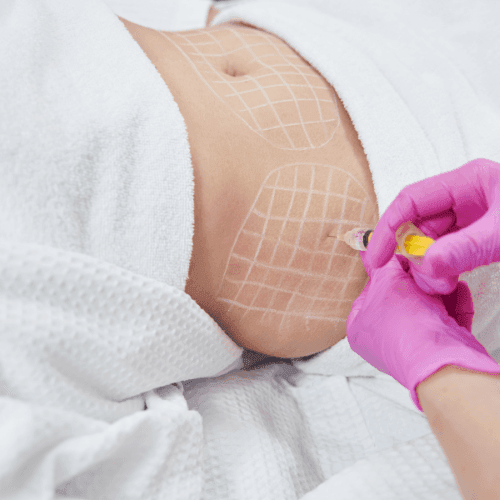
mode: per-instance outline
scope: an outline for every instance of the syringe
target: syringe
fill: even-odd
[[[436,241],[428,237],[410,221],[402,224],[395,233],[395,237],[398,244],[395,253],[406,257],[416,263],[420,264],[427,249]],[[366,228],[355,228],[345,233],[342,237],[336,237],[354,249],[361,251],[365,251],[372,236],[374,230]],[[329,236],[335,236],[333,233]]]

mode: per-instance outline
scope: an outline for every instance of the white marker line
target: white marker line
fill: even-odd
[[[311,191],[314,185],[315,173],[315,167],[310,165],[310,189]],[[304,219],[309,209],[312,193],[309,193],[303,213],[303,217]],[[304,224],[303,220],[299,229],[299,234],[296,240],[296,246],[298,243],[302,235]],[[287,304],[285,312],[289,312],[289,307],[292,300],[290,299]],[[278,331],[281,331],[281,329],[285,316],[283,316],[279,326]],[[295,249],[289,262],[289,267],[293,261],[293,256],[296,251]],[[311,254],[311,261],[313,257]],[[295,167],[296,171],[297,172],[297,167]],[[296,177],[297,179],[297,173]]]
[[[263,46],[267,47],[269,42],[265,41],[260,43],[248,44],[229,50],[225,49],[219,42],[220,41],[215,41],[215,44],[219,46],[223,51],[223,53],[209,54],[199,52],[201,54],[208,57],[225,57],[236,53],[242,50],[246,50],[248,46],[258,47]],[[189,39],[187,35],[183,35],[179,32],[176,32],[175,35],[183,39],[185,46],[191,48],[196,47],[196,48],[208,46],[214,47],[214,42],[210,41],[205,43],[201,42],[194,42]],[[213,40],[213,36],[207,32],[207,36],[210,36]],[[231,28],[226,30],[232,32],[235,31]]]
[[[326,123],[332,122],[336,120],[331,119],[333,120],[324,120],[323,122],[319,121],[306,121],[291,123],[284,125],[286,127],[301,126],[303,127],[307,125]],[[279,126],[271,126],[273,127],[262,128],[261,131],[266,132],[280,128]]]
[[[295,197],[296,191],[292,189],[292,194],[288,209],[286,218],[283,222],[277,244],[276,244],[274,249],[273,256],[270,262],[272,263],[277,249],[284,231],[285,226],[289,216]],[[272,305],[277,295],[277,291],[275,291],[270,301],[270,305]],[[294,186],[297,186],[297,167],[295,167]],[[285,273],[283,273],[280,279],[278,287],[281,286]],[[293,294],[289,301],[289,302],[293,300],[294,296]],[[263,322],[266,314],[266,312],[262,319]]]
[[[324,203],[323,204],[323,221],[320,234],[318,236],[315,247],[315,253],[322,253],[324,252],[318,252],[318,248],[322,238],[326,221],[326,217],[328,205],[332,179],[333,173],[333,169],[329,169],[328,179],[327,184]],[[309,314],[315,301],[313,300],[310,305],[309,310],[305,312],[306,322],[306,331],[309,331],[309,320],[310,316]],[[319,290],[321,290],[327,280],[331,282],[331,278],[325,273],[321,282],[319,286]],[[334,244],[333,252],[329,252],[327,255],[335,252],[337,244],[337,239]],[[312,267],[312,260],[311,265]]]
[[[331,196],[336,196],[336,197],[353,201],[361,203],[363,201],[361,200],[348,195],[336,193],[328,193],[325,191],[321,191],[314,189],[310,191],[308,189],[304,188],[297,188],[297,190],[294,189],[290,187],[283,187],[279,189],[281,189],[285,191],[292,191],[308,193],[310,192],[314,194],[327,194]]]
[[[231,306],[234,305],[252,310],[265,312],[266,311],[273,312],[279,314],[285,315],[285,311],[275,310],[264,307],[258,307],[256,306],[250,307],[233,300],[222,298],[218,300],[231,304]],[[343,319],[335,317],[327,316],[308,316],[312,319],[324,320],[331,321],[343,321]],[[297,317],[303,316],[303,312],[299,312],[287,311],[286,315],[295,316],[299,316]]]
[[[295,106],[301,122],[303,122],[302,114],[299,106],[295,98],[295,95],[291,88],[283,77],[272,67],[263,63],[267,67],[272,71],[273,71],[276,76],[278,76],[294,99]],[[306,129],[303,123],[296,124],[301,125],[310,147],[310,148],[314,148],[316,146],[312,142]],[[287,135],[288,137],[288,132]]]
[[[252,32],[252,38],[262,38],[263,42],[248,43],[239,31],[232,28],[226,28],[235,41],[239,41],[241,45],[234,49],[227,50],[212,32],[207,32],[208,41],[196,42],[196,36],[176,34],[176,39],[179,43],[159,31],[158,32],[176,46],[187,59],[194,69],[214,94],[221,100],[243,121],[253,130],[268,142],[283,149],[289,149],[302,150],[316,147],[312,141],[308,131],[308,125],[321,123],[326,139],[319,147],[332,138],[328,136],[327,123],[338,122],[338,117],[331,120],[304,122],[299,102],[307,99],[298,99],[292,89],[301,87],[311,89],[313,97],[307,100],[316,101],[321,119],[322,113],[319,96],[314,90],[329,90],[324,85],[320,86],[315,85],[316,81],[324,81],[297,53],[285,53],[285,47],[280,48],[275,45],[276,41],[266,34],[262,33],[256,35]],[[254,77],[249,77],[240,81],[248,82],[252,81],[259,87],[250,91],[238,92],[230,80],[221,81],[219,75],[208,58],[221,60],[242,50],[254,56],[249,62],[258,61],[261,66],[268,69],[268,73]],[[266,128],[261,127],[253,113],[254,108],[249,106],[243,97],[244,93],[259,91],[267,103],[258,107],[270,106],[273,113],[278,122],[277,126]],[[298,123],[284,125],[276,108],[277,102],[293,102],[295,106],[300,119]],[[271,101],[266,89],[276,86],[286,88],[294,99],[283,101]],[[295,126],[301,127],[309,145],[302,147],[295,145],[286,127]],[[266,133],[281,128],[288,143],[289,147],[268,138]],[[266,87],[259,83],[259,79],[273,77],[280,79],[281,84]],[[225,95],[215,91],[213,87],[214,83],[223,83],[231,92]],[[306,85],[286,82],[286,75],[300,76]],[[190,58],[196,58],[199,63],[211,69],[205,73],[210,77],[204,76]],[[218,46],[222,53],[216,54],[204,53],[202,49],[208,46],[213,47]],[[241,107],[229,106],[225,99],[229,97],[238,97]],[[255,50],[261,46],[273,51],[259,55]],[[332,101],[321,98],[321,102],[329,102],[336,107],[338,116],[338,106],[334,95]],[[335,131],[336,127],[332,127],[332,136]],[[246,114],[250,114],[250,119],[246,118]],[[289,68],[282,71],[278,68]]]
[[[239,98],[244,107],[250,114],[253,119],[254,123],[257,125],[258,129],[260,126],[257,121],[251,110],[248,106],[246,102],[239,94]],[[210,35],[216,43],[218,43],[220,47],[223,52],[225,50],[216,38],[217,37],[213,36],[210,32]],[[233,92],[237,92],[233,84],[228,81],[228,82],[225,83],[230,87]],[[232,32],[234,33],[232,29],[228,30]],[[225,57],[227,57],[227,53],[225,53]]]
[[[273,291],[275,290],[279,292],[291,293],[306,298],[316,299],[320,301],[330,301],[334,300],[339,301],[350,301],[347,299],[335,299],[322,297],[318,297],[315,295],[310,295],[302,293],[297,290],[291,290],[284,288],[280,288],[273,285],[268,284],[250,280],[244,281],[226,277],[225,280],[236,285],[245,284],[255,285]],[[345,278],[332,278],[325,281],[332,282],[336,282],[340,281],[342,282]],[[304,274],[298,273],[293,273],[297,276],[306,277]],[[364,278],[353,278],[353,280],[364,280]],[[315,274],[314,277],[319,278]]]
[[[280,241],[281,244],[287,247],[302,249],[304,252],[304,248],[298,246],[293,243],[286,242],[284,241]],[[242,230],[242,233],[252,236],[260,237],[261,233],[259,233],[247,230]],[[324,251],[319,249],[313,251],[318,254],[329,256],[331,255],[331,251]],[[245,260],[245,256],[239,256],[238,254],[234,254],[240,259]],[[315,222],[319,222],[324,225],[322,220],[318,219],[319,220],[312,220]],[[268,241],[278,242],[278,240],[271,239]],[[336,248],[337,242],[336,240],[334,243],[334,249]],[[325,219],[324,223],[328,222],[330,220]],[[261,266],[266,266],[266,264],[260,263]],[[360,222],[355,222],[358,224]]]
[[[208,87],[215,95],[217,97],[224,102],[220,95],[216,92],[196,66],[187,55],[183,49],[173,40],[168,37],[162,32],[157,31],[177,47],[179,50],[186,58],[195,71],[206,84]],[[197,48],[193,43],[186,39],[186,43],[192,46],[199,55],[204,59],[205,63],[212,67],[212,65],[208,62],[203,54],[199,52]],[[253,119],[258,130],[259,126],[250,109],[247,110]],[[233,92],[237,93],[236,89],[228,82],[223,82],[231,88]],[[244,106],[248,108],[244,100],[241,97],[240,99]],[[176,34],[183,39],[187,38],[183,35]],[[241,120],[243,118],[239,115],[236,115],[239,116]],[[243,121],[250,126],[244,119]],[[216,73],[217,77],[219,75]]]
[[[257,262],[257,258],[263,242],[265,239],[265,235],[269,218],[270,210],[271,212],[275,194],[275,189],[273,189],[270,202],[268,208],[268,215],[264,222],[263,232],[256,251],[254,255],[254,259],[255,259],[249,267],[249,269],[244,279],[244,282],[248,280],[248,277],[253,267]],[[235,300],[237,299],[241,290],[243,289],[244,283],[243,283],[240,288],[235,298]],[[274,183],[275,187],[280,173],[279,170]],[[242,319],[246,314],[250,309],[248,309],[243,315]],[[259,293],[260,289],[256,292]],[[255,298],[257,294],[253,297]]]
[[[323,120],[323,116],[321,106],[319,103],[319,99],[317,93],[313,91],[312,93],[315,99],[320,119],[317,123],[321,123],[325,134],[325,138],[327,138],[328,134],[326,129],[325,120]],[[319,89],[324,89],[324,86],[318,87],[313,86],[310,81],[306,81],[308,82],[310,88]],[[324,81],[320,75],[314,73],[314,77],[322,82]],[[300,72],[296,66],[295,67],[300,74],[305,80],[305,72],[301,71]],[[300,110],[297,99],[296,101],[297,109]],[[304,124],[312,123],[316,123],[314,122],[307,122]],[[284,71],[279,74],[284,75]],[[327,139],[327,141],[332,138],[331,137]],[[293,95],[295,99],[296,98],[294,93]],[[290,84],[290,86],[296,86],[291,84]],[[309,135],[307,134],[307,135],[309,139]],[[300,111],[299,112],[301,117]],[[336,98],[335,101],[336,103]]]
[[[361,208],[361,212],[360,219],[363,220],[364,220],[364,215],[366,207],[368,203],[368,199],[364,198],[366,199],[364,200]]]
[[[318,86],[307,83],[306,85],[301,83],[293,83],[287,82],[287,85],[294,88],[304,88],[312,90],[328,90],[323,86]],[[267,78],[278,75],[272,73],[268,73],[263,75],[259,75],[252,78],[255,80],[259,80],[265,78]],[[279,87],[284,87],[280,82],[275,84],[263,85],[261,83],[263,89],[269,89]],[[307,100],[312,101],[315,99],[313,98],[307,98]],[[281,76],[286,75],[286,73],[280,73]],[[288,76],[295,75],[290,73],[289,72]]]
[[[342,214],[345,214],[345,204],[347,199],[352,199],[347,195],[351,181],[354,181],[366,193],[365,202],[363,202],[362,217],[364,217],[364,208],[368,203],[367,199],[369,197],[366,191],[351,174],[342,169],[329,165],[325,165],[310,163],[302,163],[298,164],[291,164],[280,167],[270,172],[266,177],[252,206],[247,215],[233,244],[219,290],[221,290],[225,280],[237,284],[247,284],[260,286],[259,291],[264,288],[279,292],[283,292],[292,294],[285,311],[280,311],[266,307],[264,308],[258,308],[252,305],[251,310],[259,310],[270,313],[274,312],[284,314],[280,322],[283,323],[285,316],[292,314],[288,307],[292,304],[295,295],[309,299],[313,299],[309,305],[310,309],[314,304],[318,304],[326,315],[330,309],[325,309],[328,303],[336,303],[351,302],[351,300],[345,298],[345,289],[348,283],[344,283],[344,288],[341,298],[332,299],[302,294],[298,290],[303,279],[311,278],[322,278],[322,284],[326,282],[332,283],[345,280],[316,273],[300,271],[290,268],[291,258],[287,267],[278,267],[256,262],[256,258],[262,244],[267,227],[268,221],[273,219],[270,215],[272,209],[275,193],[277,189],[282,189],[292,191],[292,198],[295,192],[299,192],[299,188],[296,188],[297,184],[298,167],[307,165],[312,169],[310,185],[311,189],[306,189],[303,191],[310,193],[303,214],[307,213],[310,205],[311,193],[315,192],[312,188],[314,182],[315,168],[320,167],[325,167],[329,169],[327,187],[325,192],[319,191],[318,193],[332,196],[337,194],[330,192],[333,175],[334,171],[339,171],[348,176],[343,196]],[[234,249],[240,235],[244,230],[244,228],[250,216],[256,212],[255,207],[261,195],[265,189],[272,189],[271,198],[265,218],[263,233],[257,234],[261,239],[253,260],[247,258],[234,253]],[[288,274],[297,275],[301,278],[295,286],[295,290],[287,290],[281,287],[282,281],[280,278],[279,287],[275,287],[262,283],[254,282],[248,279],[251,270],[253,265],[256,265]],[[251,265],[245,277],[240,281],[226,277],[227,271],[231,257],[249,262]],[[282,188],[277,186],[283,169],[294,167],[294,188]],[[225,299],[218,297],[219,300],[230,304],[230,309],[234,304],[246,310],[244,314],[248,313],[249,306],[241,303],[237,301],[238,294],[234,299]],[[344,256],[349,258],[352,262],[349,274],[349,282],[365,279],[351,276],[358,256]],[[331,321],[331,316],[318,316],[316,311],[313,315],[307,315],[305,320],[311,319],[326,320]],[[331,262],[335,253],[337,241],[332,252],[320,252],[330,256],[329,269],[331,271]],[[300,248],[299,242],[302,229],[301,228],[295,241],[294,248]],[[329,198],[326,197],[323,206],[323,214],[326,216],[325,212]],[[268,186],[269,181],[276,172],[277,174],[273,185]],[[294,313],[293,316],[304,316],[304,312],[299,313]],[[289,205],[289,211],[293,205],[293,197]],[[338,321],[345,322],[346,320],[341,318],[337,318]],[[291,246],[290,244],[278,240],[278,242]],[[319,252],[316,242],[315,253]],[[284,229],[284,224],[281,229],[280,238]],[[357,221],[353,224],[359,224],[363,221]],[[361,202],[361,200],[351,198],[356,201]],[[323,221],[324,225],[328,221]],[[253,232],[246,231],[250,234]]]
[[[359,221],[356,221],[344,219],[326,219],[325,223],[326,222],[330,223],[349,224],[359,224]],[[306,222],[321,222],[323,221],[319,218],[302,219],[300,218],[292,217],[287,220],[293,222],[300,222],[304,220]],[[270,218],[270,220],[285,220],[284,216],[275,216]],[[255,211],[254,214],[261,216],[261,211]]]
[[[252,110],[262,108],[268,105],[269,104],[261,104],[250,108]],[[291,100],[283,100],[275,102],[275,103],[279,104],[280,103],[290,103],[294,101],[290,99]],[[297,98],[297,101],[300,102],[310,101],[310,99],[302,98]],[[326,124],[327,123],[335,121],[335,122],[338,120],[334,119],[330,119],[328,120],[324,120]],[[255,90],[251,90],[247,92],[246,91],[242,93],[246,93],[255,92]],[[329,102],[331,101],[325,100],[321,100],[320,98],[320,101],[325,102]],[[232,96],[228,96],[226,97],[230,97]]]
[[[257,262],[260,267],[268,267],[273,270],[293,272],[299,274],[304,277],[314,277],[316,278],[320,276],[316,273],[311,273],[303,271],[297,271],[288,267],[269,266],[269,265],[263,263]],[[238,254],[231,254],[231,256],[250,263],[255,263],[254,261],[248,258]],[[355,256],[345,256],[348,257],[352,260],[356,260],[358,258]],[[303,250],[299,245],[295,247]],[[330,253],[326,254],[330,256]]]
[[[342,213],[344,213],[345,209],[345,205],[348,197],[347,196],[350,184],[353,180],[350,178],[348,178],[346,183],[344,203],[342,209]],[[347,287],[349,283],[349,279],[351,275],[351,270],[349,270],[348,276],[344,283],[343,287],[341,292],[343,297],[345,295]],[[328,264],[328,272],[330,272],[333,259],[333,255]],[[356,265],[356,261],[354,260],[352,261],[351,262],[351,269]],[[360,224],[362,224],[361,222],[360,220]]]
[[[268,209],[268,214],[270,214],[272,210],[272,201],[274,200],[274,196],[277,188],[277,185],[281,175],[281,171],[280,169],[274,183],[272,199],[270,205]],[[249,307],[253,306],[253,305],[258,295],[263,288],[262,283],[254,297]],[[271,267],[264,264],[264,267],[267,267],[264,278],[262,280],[264,284],[269,274]],[[269,220],[268,216],[265,221],[265,225],[263,235],[265,235],[267,224]],[[274,252],[276,251],[276,245],[275,245],[273,256],[270,260],[271,264],[274,256]],[[269,238],[265,237],[266,241],[269,241]],[[262,322],[264,318],[265,313],[261,320]],[[282,225],[282,229],[283,231],[284,222]],[[263,263],[258,263],[261,265]],[[244,317],[246,313],[242,316]],[[272,301],[269,303],[272,304]]]
[[[284,99],[273,102],[276,104],[285,103],[302,102],[309,102],[313,99],[305,97],[300,98],[296,97],[295,99]],[[232,94],[225,94],[224,97],[236,97],[240,95],[249,94],[257,91],[257,87],[240,91],[236,93]],[[249,77],[244,80],[240,80],[238,83],[254,82],[254,78]],[[328,99],[322,99],[318,98],[318,102],[324,102],[331,103],[332,101]],[[262,87],[266,89],[278,87],[282,87],[282,85],[270,85],[272,86]],[[226,84],[228,81],[215,81],[212,83]],[[301,85],[290,85],[294,87],[301,88],[306,87]],[[257,109],[265,105],[258,105],[250,109]]]
[[[289,142],[292,147],[293,150],[294,148],[294,144],[285,128],[283,122],[282,124],[281,118],[272,104],[272,102],[269,97],[267,93],[257,80],[258,79],[254,79],[254,80],[258,86],[262,91],[272,110],[275,116],[275,117],[281,125],[284,132]],[[241,40],[241,36],[237,33],[236,34]],[[259,57],[254,52],[254,57]]]

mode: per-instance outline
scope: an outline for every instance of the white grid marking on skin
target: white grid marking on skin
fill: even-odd
[[[295,199],[296,190],[297,186],[297,166],[295,166],[294,177],[294,190],[292,190],[292,196],[287,212],[287,214],[284,219],[288,218]],[[283,273],[277,286],[273,293],[272,297],[270,301],[270,305],[271,307],[281,286],[283,281],[284,273]],[[285,221],[283,221],[280,234],[277,240],[280,242],[282,237],[285,226]],[[272,258],[271,257],[271,262],[273,261],[278,247],[278,245],[275,245]],[[288,310],[288,305],[293,299],[294,295],[293,294],[287,305]],[[267,312],[265,312],[263,316],[262,321],[265,319]],[[285,315],[282,317],[285,317],[286,313],[285,311]],[[257,293],[255,297],[257,297]],[[281,329],[281,322],[280,327]],[[267,278],[267,272],[266,275]]]
[[[348,178],[344,191],[344,196],[340,219],[344,219],[345,213],[345,209],[349,187],[351,180],[352,179]],[[335,254],[331,253],[327,268],[327,272],[330,272],[334,256]],[[344,294],[349,281],[347,278],[344,282],[341,293]],[[320,289],[324,286],[328,275],[325,274],[321,282]],[[309,317],[306,313],[306,328],[309,322]],[[352,277],[351,276],[352,264],[350,272],[349,270],[348,278]],[[309,309],[311,309],[314,302],[313,300]],[[330,184],[330,178],[329,180],[329,186]]]
[[[304,277],[317,277],[318,275],[313,273],[309,273],[306,271],[297,272],[292,270],[294,272]],[[271,266],[272,270],[283,271],[283,272],[287,271],[291,271],[288,267]],[[251,259],[238,255],[238,259],[247,262],[251,264],[255,264],[255,261]],[[230,278],[225,277],[227,280],[235,283],[237,282],[241,282],[241,280],[237,280]],[[319,254],[330,256],[332,252],[316,252]],[[258,263],[263,267],[269,267],[264,264]],[[295,245],[289,245],[290,247],[295,248]],[[344,223],[348,223],[350,221],[341,221]],[[255,283],[249,281],[247,283]],[[288,246],[285,242],[284,245]],[[265,284],[261,286],[266,286]],[[262,239],[265,240],[265,238]]]
[[[204,78],[202,73],[180,46],[174,41],[163,33],[158,32],[163,36],[171,41],[188,60],[193,68],[205,82],[215,95],[224,102],[224,99],[221,99],[220,95],[213,89],[205,78]],[[183,38],[186,44],[191,46],[204,59],[203,64],[207,65],[211,70],[215,71],[210,63],[206,59],[206,57],[199,53],[198,46],[187,39],[187,36],[183,36],[178,33],[175,35]],[[240,99],[254,121],[254,125],[258,130],[259,125],[251,110],[241,98]],[[235,88],[227,81],[222,81],[219,83],[225,83],[232,89],[235,95],[239,95]],[[218,57],[227,57],[227,55],[240,51],[239,48],[232,51],[227,52]],[[210,35],[213,40],[220,46],[219,42],[207,31],[206,33]],[[249,127],[254,130],[250,125],[246,122]]]
[[[274,195],[276,188],[276,186],[280,178],[281,171],[278,171],[278,175],[277,175],[273,192],[269,206],[268,213],[268,217],[264,226],[263,233],[259,236],[261,236],[261,244],[263,240],[264,242],[264,237],[267,224],[267,220],[269,220],[270,216],[270,212],[272,209],[272,203],[274,199]],[[267,278],[270,270],[270,268],[267,268],[263,279],[264,283]],[[256,293],[252,300],[252,301],[249,307],[253,307],[253,305],[257,297],[258,293]],[[275,246],[271,260],[272,261],[274,257],[277,247]],[[252,269],[253,262],[249,269],[247,276],[247,278]],[[283,223],[280,234],[280,238],[283,231],[284,225]],[[246,313],[251,309],[247,309],[243,315],[245,318]],[[257,256],[260,246],[256,253]],[[261,287],[258,291],[260,292]],[[248,279],[247,282],[248,285]],[[272,305],[272,299],[271,302]],[[289,210],[290,212],[290,207]],[[264,315],[265,317],[265,312]]]
[[[329,197],[325,196],[325,200],[323,206],[323,220],[320,234],[315,244],[315,252],[318,252],[318,248],[320,244],[321,239],[321,234],[323,234],[328,204],[328,198]],[[306,318],[306,331],[309,325],[309,320],[312,319],[309,311],[314,303],[312,300],[309,307],[305,314]],[[328,180],[327,185],[326,192],[330,192],[331,187],[331,183],[333,172],[331,168],[328,175]],[[324,276],[320,286],[321,289],[323,287],[326,280]],[[345,282],[341,293],[345,293],[346,282]],[[344,218],[344,214],[342,211],[340,219],[343,220]],[[328,268],[329,270],[331,266],[331,258]],[[347,194],[345,190],[344,196]]]
[[[261,86],[257,79],[256,81],[257,83],[266,97],[274,113],[278,119],[281,127],[282,127],[291,143],[293,146],[293,141],[289,138],[288,133],[286,128],[282,122],[280,117],[276,110],[272,104],[267,94]],[[276,69],[266,64],[261,61],[264,66],[270,70],[271,74],[275,74],[279,78],[290,94],[294,95],[290,87],[283,77],[280,72],[276,71]],[[309,143],[309,147],[314,148],[308,133],[303,122],[302,115],[300,108],[297,102],[295,102],[295,105],[300,118],[300,123],[307,139]],[[255,52],[253,51],[251,46],[249,46],[249,50],[256,56]],[[236,32],[237,37],[241,38],[240,34]],[[262,129],[263,133],[266,129]],[[267,130],[273,129],[272,128],[268,128]]]
[[[184,35],[179,32],[170,37],[160,31],[159,33],[175,45],[214,94],[255,132],[268,142],[282,149],[302,150],[321,147],[331,139],[339,123],[337,100],[325,80],[287,45],[266,33],[247,28],[235,29],[231,27],[225,27],[204,31],[205,35],[210,37],[210,41],[204,42],[195,41],[199,35]],[[259,71],[267,70],[265,74],[240,76],[221,79],[221,70],[214,65],[214,60],[219,61],[241,51],[247,51],[252,56],[245,64],[255,63],[260,65]],[[242,45],[232,50],[225,49],[220,41],[211,31],[228,31]],[[255,111],[266,107],[270,109],[266,121],[273,118],[278,124],[271,126],[263,126],[258,120]],[[304,119],[301,104],[314,103],[318,119]],[[281,114],[278,106],[288,102],[287,113],[294,109],[299,119],[290,123]],[[281,88],[293,98],[279,99],[271,98],[269,91],[274,88]],[[258,91],[265,104],[250,105],[244,97],[255,95]],[[233,84],[254,83],[255,88],[239,91]],[[273,77],[279,80],[278,84],[261,84],[262,81]],[[300,97],[296,94],[302,89],[307,89],[312,97]],[[213,48],[214,44],[220,48],[220,53],[214,54],[207,49]],[[231,106],[229,99],[238,98],[239,107]],[[213,85],[223,85],[227,90],[219,93]],[[247,42],[244,37],[248,34],[245,30],[249,30],[253,43]],[[320,93],[329,92],[331,100],[320,97]],[[269,58],[279,58],[282,62],[266,63]],[[255,50],[263,47],[267,52],[261,55]],[[300,78],[304,83],[294,83],[290,78]],[[308,107],[308,112],[312,113],[312,108]]]
[[[290,149],[294,149],[293,146],[293,142],[289,135],[287,129],[282,122],[281,118],[277,112],[271,101],[267,92],[266,92],[264,87],[262,87],[258,80],[254,78],[253,80],[257,85],[260,90],[264,96],[274,115],[277,119],[280,125],[276,128],[282,128],[286,136],[286,137],[290,144]],[[272,73],[276,74],[276,70],[271,70]],[[260,132],[265,132],[261,127]],[[235,32],[237,37],[241,39],[237,33]],[[251,45],[247,47],[250,51]],[[253,58],[252,63],[256,58],[256,57]],[[263,64],[262,61],[259,62]],[[267,65],[264,66],[268,67]],[[241,100],[241,93],[240,98]]]
[[[300,228],[299,233],[296,240],[294,252],[293,251],[292,256],[289,261],[289,266],[292,263],[301,237],[304,225],[306,215],[309,208],[312,194],[311,192],[314,185],[315,171],[313,166],[311,166],[312,172],[309,191],[307,201],[304,208],[303,215]],[[296,296],[294,293],[287,304],[285,311],[279,325],[278,332],[282,328],[283,322],[289,313],[289,308]],[[297,172],[298,166],[295,166],[295,174],[296,172],[295,180],[297,177]],[[312,300],[308,307],[309,310],[313,302]],[[280,285],[280,287],[282,283],[282,279]]]
[[[353,298],[344,298],[349,279],[365,279],[351,276],[355,257],[349,257],[351,263],[347,277],[337,278],[329,274],[336,255],[341,255],[336,252],[339,242],[335,240],[332,251],[324,251],[319,248],[322,241],[322,235],[326,225],[336,221],[340,233],[357,225],[367,224],[365,217],[366,208],[369,203],[369,196],[357,180],[344,170],[330,165],[310,164],[297,164],[281,167],[272,171],[265,179],[253,204],[242,225],[233,245],[219,289],[218,300],[229,304],[228,313],[234,305],[244,309],[241,319],[250,311],[263,311],[262,321],[268,316],[274,313],[281,316],[278,331],[287,320],[301,316],[306,318],[306,329],[310,320],[325,320],[332,323],[345,322],[345,318],[336,317],[329,314],[333,303],[341,303],[352,302]],[[301,244],[304,225],[312,221],[321,223],[321,228],[316,237],[312,250],[306,249],[311,255],[308,270],[291,268],[296,251],[305,251]],[[295,194],[308,192],[302,211],[302,215],[294,242],[283,241],[284,228],[287,220],[291,220],[290,215],[295,199]],[[342,205],[338,218],[326,217],[330,200],[340,194],[331,191],[334,172],[346,178],[342,196]],[[260,240],[252,258],[239,254],[234,250],[242,233],[254,236]],[[274,200],[278,191],[292,191],[285,217],[272,214]],[[249,264],[248,269],[243,279],[238,279],[227,276],[229,261],[233,258]],[[323,219],[307,218],[313,194],[325,195],[321,211]],[[332,282],[341,282],[340,296],[334,298],[317,295],[323,285]],[[292,249],[292,254],[286,266],[277,266],[272,263],[280,245]],[[275,244],[269,263],[258,262],[259,251],[266,240]],[[356,202],[360,207],[359,220],[346,220],[345,215],[347,201]],[[318,169],[328,169],[328,178],[324,191],[313,189]],[[317,255],[323,255],[329,257],[325,272],[317,273],[312,268],[312,258]],[[244,229],[252,214],[264,219],[262,233]],[[300,292],[302,283],[312,278],[320,280],[320,285],[312,295]],[[238,300],[240,294],[246,285],[255,285],[257,291],[249,303],[244,303]],[[256,206],[266,189],[271,191],[269,203],[265,214],[256,210]],[[238,291],[234,297],[221,297],[220,293],[226,281],[238,286]],[[283,311],[273,307],[275,299],[281,291],[291,295]],[[310,190],[297,187],[299,168],[303,175],[304,167],[308,169]],[[267,308],[254,304],[263,289],[273,292]],[[278,235],[274,235],[270,239],[266,234],[268,223],[278,220],[283,221]],[[291,309],[296,296],[310,300],[305,311],[297,312]],[[293,170],[293,188],[280,186],[281,174]],[[252,281],[249,277],[253,268],[262,268],[265,272],[262,281]],[[300,278],[293,290],[282,287],[284,280],[292,275]],[[271,285],[265,282],[271,271],[279,271],[281,275],[277,283]],[[360,199],[349,195],[349,190],[353,182],[363,193]]]
[[[265,239],[264,235],[265,235],[268,222],[271,218],[270,214],[273,204],[275,193],[275,188],[273,190],[269,204],[268,213],[264,225],[262,234],[259,243],[255,252],[255,255],[258,255],[261,248],[262,244]],[[253,260],[251,265],[250,265],[244,280],[244,284],[248,279],[249,275],[255,262]],[[235,298],[236,301],[240,293],[243,289],[243,286],[241,286]],[[275,181],[275,186],[279,177],[279,173]],[[228,311],[231,309],[231,305]],[[231,253],[232,255],[232,250]]]

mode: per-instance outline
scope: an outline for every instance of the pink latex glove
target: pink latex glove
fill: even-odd
[[[428,236],[437,240],[427,251],[420,266],[410,262],[411,272],[419,287],[428,293],[447,294],[451,293],[457,285],[459,274],[477,267],[500,261],[500,164],[486,159],[476,159],[455,170],[429,178],[405,187],[383,214],[374,231],[367,249],[367,259],[374,268],[379,268],[389,261],[396,247],[395,231],[404,221],[411,221]]]
[[[445,365],[454,365],[482,372],[500,374],[500,367],[471,333],[472,318],[474,313],[471,294],[466,282],[459,282],[453,293],[447,296],[429,295],[422,291],[403,267],[409,269],[405,257],[395,255],[381,268],[373,270],[365,258],[367,252],[361,252],[362,259],[370,278],[359,297],[354,301],[351,312],[347,319],[347,338],[352,349],[377,369],[391,376],[408,389],[417,408],[422,411],[416,392],[417,385]]]

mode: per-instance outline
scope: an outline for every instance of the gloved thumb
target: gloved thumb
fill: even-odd
[[[372,276],[377,276],[378,274],[382,274],[382,276],[389,276],[389,273],[396,274],[409,271],[408,270],[405,258],[399,255],[394,255],[389,262],[382,267],[378,269],[373,270],[369,264],[365,263],[366,252],[360,252],[361,258],[370,277],[370,278],[360,294],[354,301],[352,305],[351,310],[346,322],[346,327],[349,331],[350,326],[354,321],[357,315],[363,306],[373,281]]]
[[[369,277],[371,277],[373,268],[369,259],[368,258],[368,252],[366,251],[361,251],[359,254],[366,271]]]
[[[361,309],[365,300],[367,294],[371,283],[372,267],[367,257],[367,251],[360,251],[360,257],[367,273],[369,277],[369,280],[360,294],[354,301],[352,305],[351,310],[346,322],[346,325],[347,331],[354,320]]]

